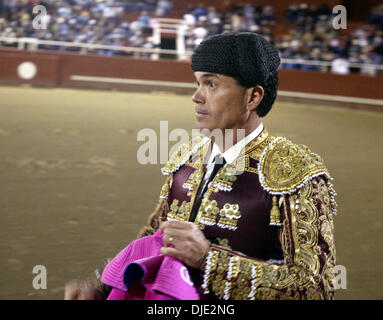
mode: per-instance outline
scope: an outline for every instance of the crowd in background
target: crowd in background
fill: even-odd
[[[333,27],[333,21],[334,16],[332,9],[325,5],[318,6],[303,3],[299,4],[290,4],[286,17],[287,22],[294,26],[285,34],[274,42],[281,53],[281,58],[309,61],[331,62],[332,71],[336,73],[346,74],[355,71],[367,74],[374,75],[376,71],[370,64],[378,65],[383,63],[383,5],[374,7],[372,11],[368,22],[364,25],[358,27],[349,34],[343,33]],[[318,64],[306,64],[284,63],[283,67],[288,68],[298,68],[306,70],[322,70],[323,66]],[[360,64],[365,64],[359,68]]]
[[[102,0],[47,0],[43,1],[29,0],[0,0],[3,4],[0,8],[0,37],[26,37],[37,38],[41,40],[48,40],[80,43],[101,44],[109,46],[140,47],[152,47],[152,24],[156,22],[154,18],[166,16],[171,10],[172,2],[168,0],[139,0],[124,1]],[[39,45],[40,49],[68,50],[79,51],[79,48],[73,47],[46,45]],[[43,5],[48,13],[40,18],[31,11],[35,5]],[[93,51],[103,55],[125,54],[121,51],[104,49]],[[136,14],[137,18],[130,22],[125,18],[128,13]],[[37,29],[33,26],[33,21],[41,25],[45,24],[47,28]],[[17,46],[11,41],[2,43],[3,46]]]
[[[286,62],[282,63],[282,68],[288,68],[317,71],[328,70],[328,64],[334,73],[346,74],[352,72],[360,72],[365,74],[374,75],[377,71],[372,65],[383,65],[383,5],[379,5],[373,8],[366,24],[357,28],[350,34],[343,33],[333,27],[333,20],[335,16],[329,6],[300,3],[292,3],[288,8],[285,16],[286,24],[292,27],[281,35],[275,36],[271,30],[276,22],[274,8],[270,6],[244,5],[236,5],[220,11],[212,7],[207,8],[201,7],[189,8],[183,18],[193,27],[190,35],[187,39],[187,48],[192,51],[206,36],[227,31],[249,31],[261,34],[269,41],[273,42],[280,52],[281,56]]]
[[[317,71],[326,69],[329,62],[333,72],[346,74],[355,71],[372,75],[377,72],[370,64],[383,65],[383,5],[378,5],[372,8],[367,22],[350,33],[345,33],[335,29],[332,24],[334,16],[332,9],[326,5],[317,5],[302,3],[292,3],[288,8],[283,22],[291,28],[282,33],[274,36],[273,29],[277,21],[274,8],[268,5],[233,4],[229,1],[224,1],[221,10],[211,7],[206,7],[202,4],[188,7],[181,17],[189,28],[185,38],[186,49],[191,51],[207,36],[228,31],[249,31],[261,34],[268,40],[274,43],[279,50],[284,61],[281,67]],[[43,1],[33,0],[0,0],[0,37],[29,37],[47,40],[64,41],[78,43],[91,43],[115,46],[152,48],[156,46],[153,40],[152,34],[156,18],[169,16],[174,3],[170,0],[48,0]],[[32,8],[39,4],[47,8],[47,14],[39,23],[46,23],[47,29],[34,29],[32,22],[37,17],[32,12]],[[123,50],[97,49],[92,52],[105,55],[122,54],[130,54]],[[78,48],[68,48],[63,46],[39,45],[39,49],[72,50],[81,50]],[[0,41],[1,46],[17,46],[14,42]],[[133,17],[132,19],[126,17],[128,13]]]
[[[273,26],[276,22],[275,12],[273,6],[243,5],[230,5],[226,6],[221,10],[211,7],[206,8],[202,4],[196,7],[189,6],[183,18],[190,27],[191,31],[186,39],[187,49],[192,50],[207,36],[223,32],[238,31],[246,31],[255,32],[264,36],[268,41],[272,41],[272,34],[270,26]]]

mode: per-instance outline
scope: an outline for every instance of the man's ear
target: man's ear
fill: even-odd
[[[248,90],[248,100],[247,105],[249,110],[254,111],[258,106],[261,102],[264,96],[264,90],[262,86],[258,85],[257,86],[246,89]]]

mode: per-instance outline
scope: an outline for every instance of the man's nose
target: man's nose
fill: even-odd
[[[198,103],[200,104],[204,103],[204,98],[201,92],[200,88],[197,88],[192,96],[192,100],[194,103]]]

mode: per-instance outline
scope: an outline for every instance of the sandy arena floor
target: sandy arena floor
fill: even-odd
[[[137,141],[137,132],[145,127],[159,131],[160,120],[169,120],[169,131],[176,128],[192,129],[194,124],[193,105],[190,97],[160,93],[149,94],[102,91],[0,87],[0,299],[62,299],[64,282],[74,278],[85,279],[97,268],[102,269],[104,257],[112,257],[132,240],[155,206],[164,179],[160,173],[161,165],[140,165],[137,161],[137,150],[144,143]],[[278,102],[264,122],[272,135],[282,135],[298,143],[304,143],[323,157],[333,177],[338,196],[338,214],[336,224],[337,263],[347,268],[347,290],[337,290],[337,299],[383,299],[383,246],[382,242],[383,220],[381,212],[383,205],[382,135],[383,114],[311,105],[302,105]],[[35,265],[44,265],[47,270],[47,290],[35,290],[32,285],[33,277],[32,270]]]

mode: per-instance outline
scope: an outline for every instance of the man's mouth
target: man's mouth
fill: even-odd
[[[195,113],[197,117],[201,117],[209,115],[207,114],[209,113],[205,110],[201,108],[197,107],[196,107],[195,111],[196,111]]]

